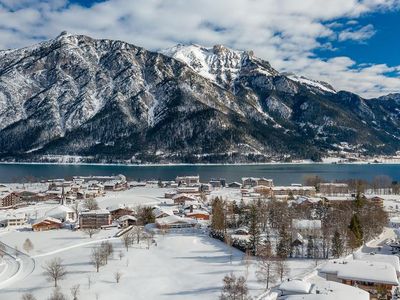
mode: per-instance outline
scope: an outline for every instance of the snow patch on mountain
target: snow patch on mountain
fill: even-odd
[[[308,86],[311,87],[316,88],[323,91],[331,93],[336,93],[335,89],[327,83],[320,81],[312,80],[307,78],[303,76],[299,76],[294,74],[285,74],[288,78],[292,80]]]
[[[167,49],[159,51],[163,54],[183,62],[192,68],[197,73],[205,78],[210,80],[219,85],[226,87],[231,87],[232,84],[240,74],[245,65],[248,58],[252,56],[252,52],[233,50],[221,45],[216,45],[212,47],[205,47],[193,44],[187,46],[179,44],[175,46]],[[259,72],[269,76],[273,73],[264,68],[259,68]]]
[[[284,119],[286,120],[290,118],[292,113],[292,109],[286,105],[280,100],[275,97],[271,96],[266,99],[266,104],[268,108],[269,111],[277,113]]]

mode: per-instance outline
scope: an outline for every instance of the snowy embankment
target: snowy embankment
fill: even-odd
[[[35,260],[29,256],[1,242],[0,244],[4,253],[3,259],[4,268],[0,274],[0,295],[2,289],[26,278],[34,271],[35,267]]]

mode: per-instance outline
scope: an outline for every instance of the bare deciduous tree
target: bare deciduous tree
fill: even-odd
[[[90,289],[92,281],[92,278],[90,274],[88,275],[87,275],[88,289]]]
[[[79,212],[80,212],[79,206],[79,202],[77,200],[75,201],[74,202],[71,207],[74,211],[75,212],[76,220],[78,221]]]
[[[63,266],[62,261],[60,258],[57,257],[47,262],[46,263],[44,267],[43,265],[44,273],[48,278],[49,281],[54,281],[54,287],[57,287],[58,281],[63,279],[67,274],[67,269]]]
[[[108,258],[113,255],[114,250],[113,249],[113,245],[108,241],[103,241],[100,246],[104,261],[105,264],[109,263],[108,262]]]
[[[32,242],[31,242],[29,238],[27,238],[24,243],[23,245],[23,249],[28,253],[33,250],[34,247]]]
[[[145,234],[145,237],[147,245],[147,249],[150,249],[150,247],[154,240],[154,234],[151,232],[149,232]]]
[[[80,289],[80,285],[78,284],[73,286],[70,289],[71,295],[73,299],[74,300],[78,300],[78,297]]]
[[[36,300],[36,299],[33,295],[32,293],[27,293],[23,294],[21,299],[24,300]]]
[[[272,259],[270,249],[265,249],[265,250],[259,252],[259,258],[258,269],[256,273],[257,277],[259,281],[265,283],[267,289],[269,288],[269,284],[272,283],[276,282],[276,273],[274,267],[274,262]]]
[[[85,200],[83,205],[85,209],[90,210],[95,210],[99,209],[99,206],[97,202],[94,198],[89,198]]]
[[[230,234],[225,234],[224,237],[225,243],[227,244],[229,253],[230,264],[232,264],[233,253],[233,249],[232,244],[233,246],[233,240]]]
[[[219,298],[221,300],[245,300],[250,299],[248,296],[248,290],[246,282],[246,279],[242,276],[241,276],[237,278],[234,274],[229,274],[231,275],[226,275],[223,280],[224,285],[221,294]]]
[[[114,273],[114,277],[116,281],[116,283],[120,283],[119,282],[122,276],[122,273],[118,271]]]
[[[134,235],[136,239],[136,243],[139,244],[141,239],[142,239],[143,235],[143,232],[144,230],[142,226],[134,226],[131,231],[133,235]]]
[[[251,257],[250,252],[248,249],[245,253],[245,255],[243,257],[243,262],[244,260],[246,270],[245,271],[245,278],[247,279],[249,274],[249,270],[251,263]]]
[[[281,282],[283,281],[284,277],[285,277],[289,276],[290,272],[290,269],[285,259],[279,259],[275,261],[275,268],[276,274],[279,278]]]
[[[67,297],[62,293],[58,287],[56,287],[53,291],[53,292],[48,299],[49,300],[67,300]]]
[[[92,238],[92,236],[100,232],[100,230],[95,228],[86,228],[82,230],[84,231],[83,232],[87,235],[90,237],[88,238]]]
[[[92,249],[91,258],[91,263],[95,266],[96,270],[96,272],[99,272],[100,267],[104,265],[105,264],[103,251],[102,251],[101,247],[95,247]]]
[[[130,231],[121,236],[122,241],[125,247],[127,252],[128,252],[130,246],[133,244],[134,240],[134,235],[132,231]]]

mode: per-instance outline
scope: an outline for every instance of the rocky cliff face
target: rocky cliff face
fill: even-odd
[[[0,51],[0,157],[10,159],[35,160],[47,155],[78,155],[97,160],[117,161],[124,160],[147,162],[223,162],[280,160],[289,158],[318,158],[345,145],[350,151],[362,153],[392,153],[400,148],[399,120],[400,106],[398,95],[366,100],[347,92],[336,92],[330,85],[291,74],[282,74],[272,68],[269,63],[254,56],[252,52],[234,51],[222,46],[206,48],[195,45],[174,47],[157,53],[120,41],[100,40],[64,33],[55,39],[24,49]]]

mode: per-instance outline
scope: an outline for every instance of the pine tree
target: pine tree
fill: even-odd
[[[225,232],[226,226],[224,208],[224,204],[222,200],[217,197],[216,197],[212,203],[212,213],[211,224],[211,228],[213,231],[222,233]]]
[[[351,219],[351,221],[349,227],[350,231],[352,234],[352,240],[351,238],[353,248],[355,248],[360,247],[363,243],[363,234],[362,227],[360,223],[359,218],[357,214],[354,214]]]
[[[307,242],[307,258],[313,258],[314,254],[313,256],[314,248],[314,241],[312,237],[313,236],[309,236]]]
[[[332,255],[336,258],[340,257],[343,254],[344,250],[344,243],[341,237],[339,232],[336,230],[332,239]]]
[[[276,246],[276,253],[279,258],[288,258],[291,252],[291,239],[286,229],[284,228],[282,229],[281,229],[279,233],[280,237],[278,242]]]
[[[256,204],[252,204],[250,208],[250,212],[249,216],[250,218],[249,229],[249,233],[250,237],[249,239],[250,249],[254,256],[257,252],[257,248],[260,242],[259,216]]]

